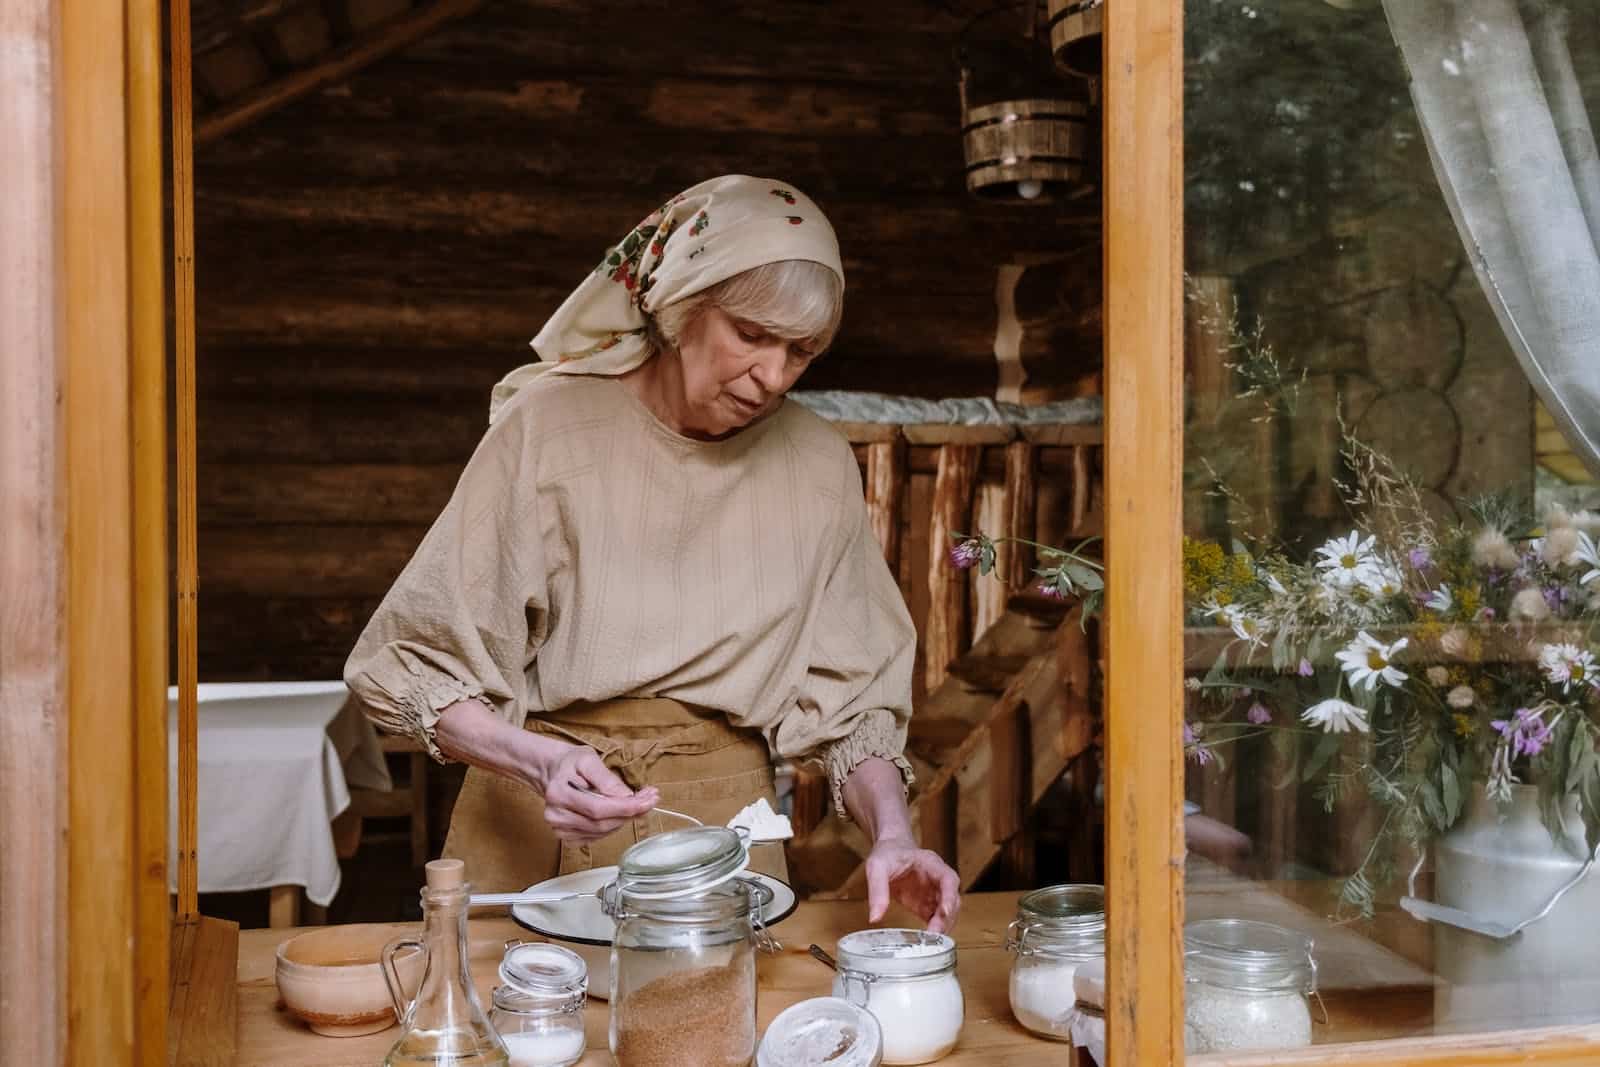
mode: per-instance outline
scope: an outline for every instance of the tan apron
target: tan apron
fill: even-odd
[[[767,744],[757,731],[735,727],[720,713],[702,713],[676,701],[658,698],[614,700],[527,716],[525,728],[541,735],[591,746],[631,789],[653,784],[660,792],[659,806],[690,815],[709,825],[724,825],[744,807],[762,796],[775,803],[774,774]],[[689,825],[682,820],[652,812],[634,819],[592,845],[563,845],[543,818],[543,799],[524,783],[475,767],[469,768],[455,806],[442,855],[462,859],[474,888],[485,893],[516,891],[561,874],[616,864],[625,848],[652,834]],[[788,881],[782,844],[763,844],[752,847],[749,868]]]

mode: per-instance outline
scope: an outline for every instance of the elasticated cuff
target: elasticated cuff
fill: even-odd
[[[419,743],[436,762],[443,764],[452,762],[439,748],[436,741],[436,727],[444,709],[464,700],[477,699],[493,712],[498,713],[485,695],[481,686],[470,685],[454,678],[442,677],[427,679],[417,676],[407,702],[412,713],[408,724],[410,736]]]
[[[851,773],[865,760],[876,757],[891,761],[900,771],[907,794],[916,777],[909,762],[903,755],[903,736],[896,717],[889,710],[877,709],[863,715],[850,734],[828,745],[824,751],[822,761],[828,775],[834,809],[843,820],[850,821],[851,817],[843,801],[842,790]]]

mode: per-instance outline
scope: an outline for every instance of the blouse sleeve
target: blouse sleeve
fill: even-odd
[[[380,729],[415,737],[436,760],[445,761],[433,738],[441,710],[464,699],[479,699],[507,721],[520,726],[526,710],[527,670],[545,636],[548,609],[546,571],[538,498],[527,450],[526,421],[509,413],[488,431],[465,469],[449,501],[363,631],[345,666],[345,683],[366,704],[367,714]]]
[[[825,588],[809,664],[795,709],[769,732],[769,745],[781,756],[819,760],[828,773],[834,807],[843,819],[851,818],[842,801],[842,787],[857,765],[871,757],[881,757],[897,765],[908,789],[914,774],[904,752],[911,702],[916,635],[908,610],[868,524],[859,475],[852,456],[849,460],[852,489],[843,495],[842,546]]]

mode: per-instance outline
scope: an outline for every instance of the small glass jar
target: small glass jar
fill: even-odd
[[[502,983],[493,992],[490,1020],[509,1050],[510,1067],[569,1067],[582,1059],[586,1046],[583,1010],[585,1004],[588,978],[584,961],[574,953],[554,944],[509,941],[498,972]]]
[[[622,857],[617,882],[605,895],[616,924],[611,960],[612,984],[610,1046],[617,1067],[677,1067],[690,1063],[710,1067],[748,1067],[756,1052],[756,947],[774,948],[759,920],[770,893],[757,882],[741,879],[748,840],[720,826],[666,832],[633,845]]]
[[[874,1015],[859,1005],[834,997],[818,997],[794,1003],[771,1021],[758,1049],[756,1067],[815,1067],[824,1063],[829,1067],[880,1067],[882,1060],[882,1031]]]
[[[1104,958],[1106,929],[1104,886],[1088,884],[1050,886],[1024,896],[1019,903],[1017,916],[1008,929],[1007,946],[1014,954],[1009,983],[1010,1005],[1017,1021],[1033,1033],[1056,1040],[1069,1041],[1073,1009],[1075,1005],[1074,978],[1080,964]]]
[[[957,1044],[964,1019],[964,999],[956,974],[956,945],[947,935],[911,929],[868,929],[844,936],[837,944],[837,971],[832,995],[866,1007],[878,1020],[882,1033],[882,1064],[887,1065],[923,1064],[939,1060],[951,1052]]]
[[[1188,1052],[1279,1051],[1311,1045],[1312,1018],[1308,999],[1316,990],[1316,967],[1311,939],[1276,924],[1240,919],[1211,919],[1194,921],[1185,926],[1185,1045]]]

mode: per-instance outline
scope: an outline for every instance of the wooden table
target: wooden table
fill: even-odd
[[[1349,931],[1338,935],[1317,914],[1300,908],[1262,884],[1235,884],[1235,911],[1263,915],[1313,934],[1328,951],[1324,974],[1330,1022],[1314,1027],[1317,1045],[1430,1035],[1433,990],[1427,974],[1386,949]],[[966,997],[966,1022],[959,1048],[942,1063],[954,1067],[1072,1062],[1067,1046],[1035,1037],[1014,1022],[1008,1000],[1009,955],[1004,948],[1007,926],[1015,915],[1017,893],[967,894],[956,934],[960,951],[958,972]],[[238,1065],[292,1064],[301,1067],[367,1067],[379,1063],[399,1034],[395,1028],[362,1038],[336,1039],[316,1036],[280,1009],[273,975],[275,946],[298,931],[259,929],[240,933],[238,980],[239,1040]],[[805,951],[812,942],[832,950],[839,937],[864,925],[865,905],[860,901],[810,902],[773,930],[785,947],[779,956],[761,959],[758,1012],[761,1031],[780,1010],[799,1000],[829,993],[832,975]],[[528,935],[503,914],[472,920],[470,935],[473,971],[486,1008],[505,939]],[[591,1001],[586,1012],[590,1051],[583,1067],[608,1066],[606,1002]],[[1204,913],[1204,901],[1217,886],[1195,887],[1195,909]],[[888,924],[914,925],[905,914],[891,914]],[[394,924],[395,935],[416,929],[408,924]],[[1232,1062],[1223,1056],[1206,1062]]]
[[[941,1063],[952,1067],[1043,1062],[1067,1063],[1067,1046],[1034,1037],[1013,1020],[1008,1001],[1009,956],[1004,947],[1007,924],[1015,917],[1016,893],[967,895],[956,934],[959,947],[958,975],[966,995],[966,1022],[959,1047]],[[276,945],[297,931],[262,929],[241,932],[238,977],[239,1042],[237,1063],[242,1067],[275,1064],[303,1067],[369,1067],[380,1062],[399,1034],[396,1028],[365,1037],[341,1039],[316,1036],[279,1008],[273,972]],[[780,1010],[799,1000],[830,993],[832,973],[808,955],[807,948],[813,941],[831,950],[840,936],[865,925],[865,903],[847,902],[807,902],[773,931],[784,945],[781,955],[761,960],[758,1011],[761,1031]],[[486,1009],[505,939],[527,934],[504,914],[471,921],[470,940],[473,971]],[[608,1006],[592,999],[585,1015],[590,1049],[582,1067],[602,1067],[611,1063],[607,1045]],[[907,915],[890,915],[890,924],[907,923]],[[395,924],[396,935],[415,929],[407,924]]]

